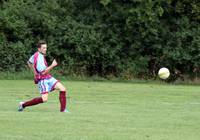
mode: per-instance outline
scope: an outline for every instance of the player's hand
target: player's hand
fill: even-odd
[[[57,61],[54,59],[51,65],[54,67],[57,66]]]

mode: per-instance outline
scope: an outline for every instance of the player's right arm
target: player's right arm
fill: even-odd
[[[34,56],[31,56],[29,60],[27,62],[28,66],[33,72],[34,74]]]
[[[34,65],[32,64],[28,61],[27,63],[29,67],[33,72],[34,70]]]

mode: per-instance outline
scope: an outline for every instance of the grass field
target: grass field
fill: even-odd
[[[24,112],[17,112],[18,102],[38,96],[37,88],[32,81],[26,80],[0,80],[0,140],[84,140],[200,140],[200,86],[174,85],[161,84],[137,83],[90,82],[72,81],[67,81],[63,82],[66,86],[69,92],[68,99],[70,113],[59,113],[59,104],[57,92],[53,92],[49,97],[49,101],[47,103],[32,107],[26,108]]]

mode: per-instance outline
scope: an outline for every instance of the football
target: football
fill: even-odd
[[[158,74],[159,78],[163,79],[167,79],[170,75],[170,71],[166,68],[161,68],[160,70],[159,68]]]

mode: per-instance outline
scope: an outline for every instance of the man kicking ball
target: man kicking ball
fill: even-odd
[[[38,104],[47,102],[48,98],[49,92],[53,91],[54,89],[58,89],[59,91],[60,108],[60,112],[68,112],[68,110],[66,108],[66,90],[64,86],[57,80],[49,74],[49,71],[54,68],[57,64],[56,60],[54,59],[51,65],[49,67],[47,64],[45,57],[47,49],[47,42],[40,40],[37,45],[38,50],[35,54],[31,56],[28,62],[29,67],[33,70],[34,74],[34,78],[35,84],[38,84],[39,90],[41,94],[41,97],[34,98],[28,101],[24,102],[20,102],[19,106],[18,111],[23,111],[26,107],[36,105]]]

